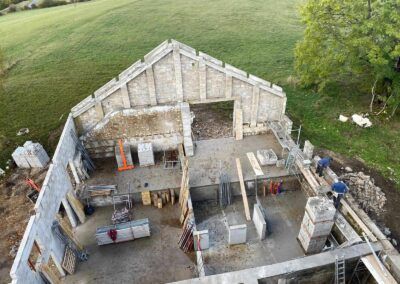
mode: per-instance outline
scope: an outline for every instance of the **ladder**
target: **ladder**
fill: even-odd
[[[339,258],[336,254],[335,265],[335,284],[345,284],[345,260],[343,256]]]

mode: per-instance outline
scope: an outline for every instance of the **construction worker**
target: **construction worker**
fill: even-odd
[[[323,175],[323,170],[330,166],[330,163],[334,160],[330,157],[324,157],[318,161],[317,166],[316,172],[321,178]]]
[[[343,198],[344,194],[348,192],[348,188],[346,184],[344,182],[340,181],[333,183],[331,188],[333,192],[336,193],[337,196],[333,195],[334,205],[336,209],[338,209],[340,204],[340,200]]]

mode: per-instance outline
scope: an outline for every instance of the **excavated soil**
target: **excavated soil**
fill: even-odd
[[[25,183],[25,178],[30,178],[35,181],[39,188],[42,184],[48,169],[20,169],[18,168],[13,170],[11,174],[2,180],[0,182],[0,219],[1,217],[0,227],[0,283],[7,283],[12,282],[9,273],[20,242],[22,238],[27,224],[29,220],[30,216],[34,215],[34,204],[25,196],[30,192],[30,188]]]
[[[391,233],[387,238],[394,239],[397,243],[396,249],[400,251],[400,210],[398,210],[400,202],[400,191],[396,189],[395,184],[381,175],[379,172],[365,165],[365,163],[361,160],[348,158],[328,150],[320,150],[315,153],[321,156],[330,156],[334,159],[331,167],[336,173],[339,176],[345,173],[344,167],[350,167],[353,172],[363,172],[373,178],[375,182],[375,185],[379,186],[385,194],[387,201],[384,207],[385,211],[378,216],[372,212],[367,212],[370,217],[380,228],[383,231],[385,227],[390,229]]]

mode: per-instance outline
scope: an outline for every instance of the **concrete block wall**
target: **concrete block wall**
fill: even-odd
[[[65,125],[50,166],[44,181],[38,198],[34,207],[35,215],[31,216],[20,245],[10,273],[12,279],[12,283],[43,283],[42,279],[37,272],[31,269],[28,264],[28,260],[35,241],[39,245],[41,252],[40,264],[48,263],[50,255],[56,263],[61,264],[65,247],[57,237],[52,232],[51,227],[58,211],[62,200],[69,191],[73,189],[67,169],[68,161],[75,156],[76,146],[71,135],[71,131],[76,134],[75,124],[71,114]]]
[[[238,69],[206,54],[174,40],[167,40],[161,44],[127,69],[120,73],[118,77],[113,79],[96,91],[73,108],[72,112],[80,134],[85,134],[104,118],[108,114],[118,110],[150,106],[174,104],[178,102],[197,103],[203,103],[232,100],[241,102],[237,106],[241,106],[243,110],[243,124],[253,127],[268,120],[282,120],[286,106],[286,96],[280,87],[262,79]]]

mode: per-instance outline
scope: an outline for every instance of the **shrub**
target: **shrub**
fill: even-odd
[[[15,4],[10,4],[9,7],[8,12],[12,13],[17,11],[17,9]]]
[[[65,5],[69,3],[65,1],[48,0],[45,0],[38,6],[41,8],[55,7],[56,6]]]

